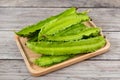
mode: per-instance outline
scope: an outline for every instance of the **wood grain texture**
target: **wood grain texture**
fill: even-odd
[[[39,77],[32,77],[28,72],[23,61],[21,60],[0,60],[0,80],[17,80],[15,79],[20,80],[54,80],[52,79],[57,80],[119,80],[120,78],[120,61],[84,61],[80,63],[78,63],[69,67],[61,69],[55,72],[53,72],[47,75]]]
[[[48,0],[0,0],[0,80],[120,80],[120,30],[120,0]],[[91,59],[74,65],[57,71],[47,75],[40,77],[32,77],[27,70],[23,60],[21,60],[22,58],[14,40],[14,34],[11,30],[19,30],[25,26],[37,22],[46,18],[52,15],[54,15],[62,11],[71,6],[74,6],[79,7],[79,10],[93,9],[90,13],[91,18],[92,18],[96,25],[100,26],[105,32],[104,33],[110,41],[111,42],[111,46],[110,51],[102,55],[95,57]]]
[[[10,31],[0,31],[0,36],[1,34],[0,39],[0,59],[22,59],[21,54],[20,56],[20,52],[17,47],[14,39],[14,32]],[[120,49],[119,50],[120,45],[119,40],[120,42],[120,37],[116,37],[119,35],[120,35],[120,32],[104,32],[104,33],[107,37],[109,41],[110,39],[111,46],[110,51],[102,55],[98,56],[94,58],[91,59],[95,60],[93,59],[102,60],[106,59],[109,60],[120,60],[120,53],[119,55]]]
[[[24,26],[32,24],[44,19],[50,16],[57,14],[62,11],[66,9],[67,8],[0,8],[0,30],[18,30],[24,27]],[[105,31],[120,31],[120,27],[119,22],[120,24],[120,9],[114,9],[98,8],[100,9],[96,8],[88,8],[93,10],[89,13],[89,14],[91,18],[92,18],[96,25],[100,26]],[[89,9],[87,8],[79,8],[78,12],[79,11],[83,11]]]
[[[54,8],[59,7],[69,7],[73,6],[80,7],[108,7],[106,8],[113,7],[120,7],[120,0],[113,0],[115,1],[111,0],[99,0],[101,1],[97,0],[48,0],[50,1],[46,0],[0,0],[0,7],[56,7]]]

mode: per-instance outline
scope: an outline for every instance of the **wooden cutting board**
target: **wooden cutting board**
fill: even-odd
[[[27,67],[30,73],[34,76],[39,76],[44,75],[53,71],[63,68],[67,66],[69,66],[73,64],[77,63],[90,58],[104,53],[109,50],[110,44],[108,40],[106,38],[106,45],[102,48],[94,52],[86,54],[76,56],[76,57],[70,59],[58,64],[48,67],[44,68],[45,67],[40,67],[32,63],[32,61],[36,58],[40,57],[42,55],[38,54],[37,54],[32,51],[28,48],[26,47],[25,43],[27,40],[26,38],[20,37],[16,35],[15,34],[15,39],[18,47],[24,60]],[[89,22],[85,22],[84,24],[90,27],[96,27],[96,25],[91,21],[87,21]],[[101,30],[101,35],[103,36],[102,32]]]

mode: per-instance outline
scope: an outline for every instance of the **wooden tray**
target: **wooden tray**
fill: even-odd
[[[27,67],[30,73],[34,76],[39,76],[44,75],[51,72],[65,67],[73,64],[84,60],[87,59],[88,59],[95,56],[102,54],[107,51],[108,51],[108,50],[110,46],[110,44],[108,40],[106,38],[106,45],[102,48],[98,50],[95,52],[90,53],[82,55],[77,56],[73,58],[58,64],[54,65],[50,67],[45,68],[41,67],[38,66],[32,63],[32,59],[33,60],[36,58],[41,56],[40,54],[36,54],[29,49],[25,46],[26,39],[18,36],[16,35],[15,34],[15,39],[18,47],[24,60]],[[85,25],[92,27],[96,27],[96,25],[91,21],[87,22],[85,22]],[[101,31],[101,35],[103,35],[102,33]]]

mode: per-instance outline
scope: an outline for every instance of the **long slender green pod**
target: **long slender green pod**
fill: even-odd
[[[68,55],[62,56],[46,56],[44,55],[34,61],[35,64],[42,67],[46,67],[51,66],[58,63],[62,62],[72,57],[70,56],[66,56]]]
[[[87,28],[88,27],[83,24],[83,23],[80,23],[73,25],[70,27],[66,28],[66,29],[59,32],[54,35],[49,35],[48,37],[46,36],[41,37],[39,40],[44,40],[50,37],[50,38],[57,37],[70,35],[74,35],[79,33],[83,30]]]
[[[76,12],[76,8],[72,7],[73,8],[68,9],[61,13],[55,16],[52,16],[44,20],[32,25],[28,26],[24,28],[18,32],[15,33],[20,36],[27,37],[29,36],[37,30],[40,30],[41,29],[43,25],[46,25],[44,24],[51,22],[49,23],[54,22],[58,19],[68,15],[75,14]]]
[[[52,35],[56,33],[69,27],[72,25],[79,23],[83,21],[85,21],[89,20],[89,16],[87,14],[86,12],[86,14],[82,15],[84,14],[74,14],[67,16],[64,17],[58,20],[54,23],[49,23],[43,26],[43,27],[40,33],[39,34],[38,39],[40,40],[42,36]]]
[[[70,27],[66,28],[66,29],[59,32],[54,35],[55,36],[62,36],[73,35],[79,33],[83,30],[87,28],[87,26],[83,25],[85,24],[79,23],[74,25],[73,25]]]
[[[92,52],[93,52],[99,49],[104,46],[106,42],[104,38],[101,36],[97,37],[96,37],[82,40],[69,42],[43,42],[45,41],[37,42],[28,42],[26,43],[28,48],[29,48],[34,51],[41,54],[48,55],[63,55],[78,54]]]
[[[74,25],[73,25],[70,27],[69,27],[66,29],[58,33],[61,33],[60,36],[73,35],[79,33],[83,30],[87,28],[87,26],[83,25],[85,24],[79,23]]]
[[[76,31],[76,32],[73,32],[74,34],[70,34],[70,35],[62,35],[62,36],[46,36],[46,37],[44,37],[45,40],[49,40],[49,41],[75,41],[75,40],[80,40],[80,39],[89,38],[89,37],[94,37],[100,35],[100,29],[99,28],[87,28],[82,30],[83,30],[78,32]],[[76,33],[76,34],[75,34]]]

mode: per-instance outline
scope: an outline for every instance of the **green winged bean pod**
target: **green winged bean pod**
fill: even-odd
[[[61,13],[55,16],[52,16],[44,20],[32,25],[30,25],[15,33],[18,35],[24,37],[29,37],[30,35],[38,30],[40,30],[42,27],[43,26],[47,23],[54,22],[58,19],[68,15],[75,14],[76,12],[76,8],[72,7],[73,8],[68,9]]]
[[[49,55],[67,55],[76,54],[80,54],[84,53],[93,52],[99,49],[104,46],[106,41],[105,40],[102,36],[98,36],[100,37],[96,37],[82,40],[69,42],[48,42],[44,41],[38,42],[28,42],[26,43],[28,48],[29,48],[34,51],[40,54]]]
[[[73,34],[71,34],[70,35],[68,34],[68,35],[57,36],[57,35],[56,36],[46,36],[44,39],[46,38],[46,40],[49,40],[49,41],[76,41],[76,40],[84,39],[84,38],[95,37],[95,36],[101,35],[99,34],[100,33],[100,29],[99,28],[86,28],[81,31],[81,30],[79,32],[77,32],[78,30],[76,30],[76,32],[73,33]],[[76,33],[76,34],[75,34]]]
[[[39,58],[38,58],[33,62],[37,65],[43,67],[48,67],[53,65],[64,61],[72,57],[73,56],[64,55],[66,56],[48,56],[44,55],[42,56]]]

